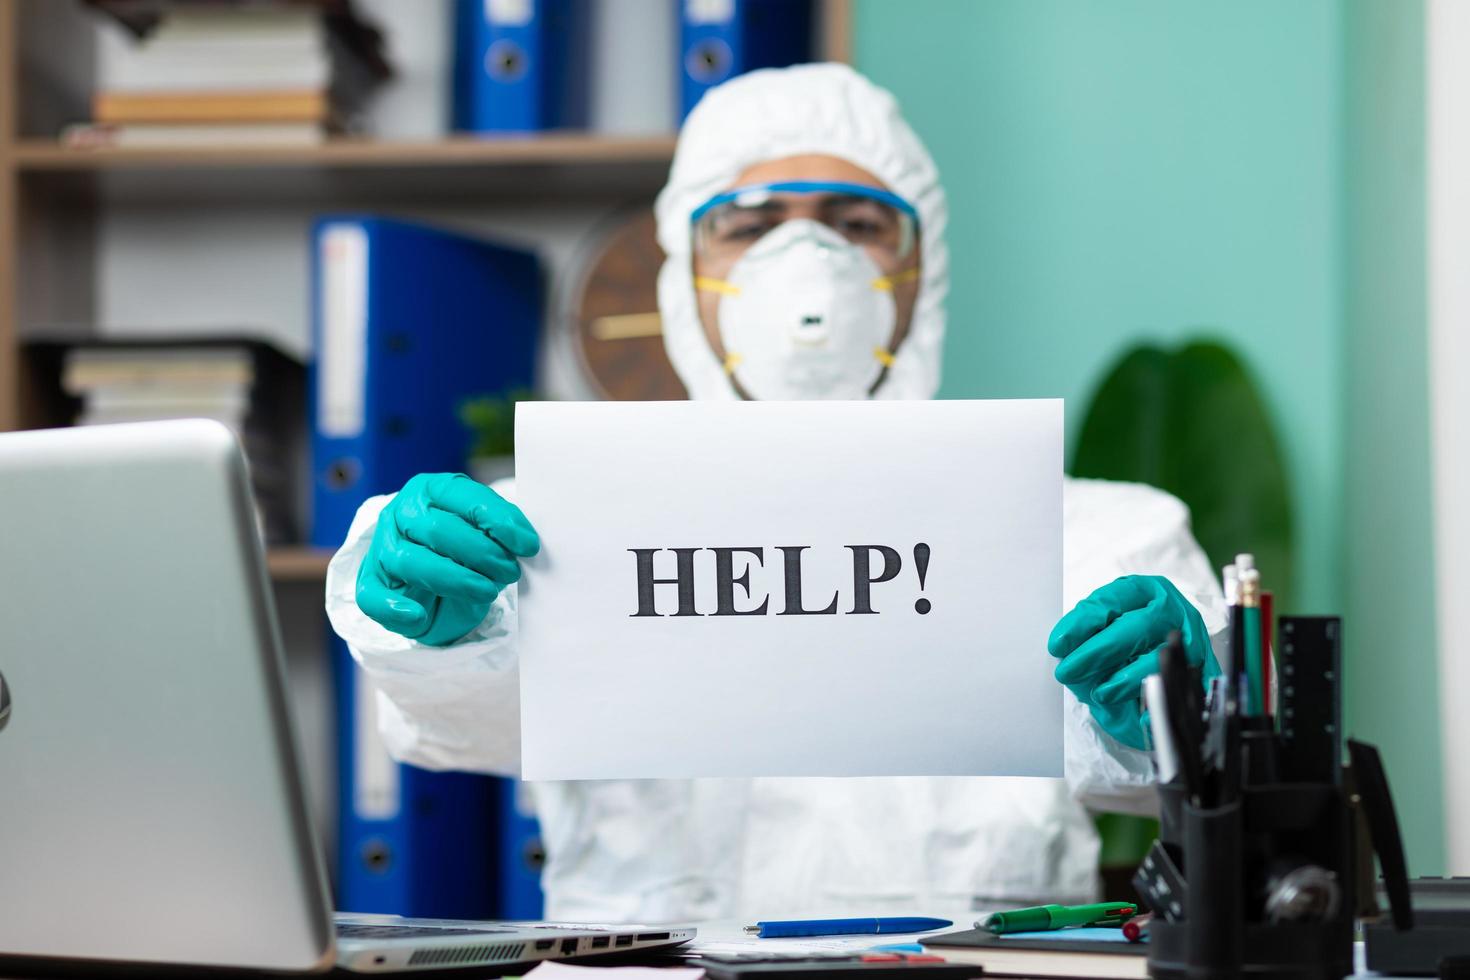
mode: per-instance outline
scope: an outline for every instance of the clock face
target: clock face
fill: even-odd
[[[651,209],[644,208],[617,220],[594,250],[581,286],[574,298],[575,345],[587,379],[602,398],[613,400],[683,400],[688,395],[668,360],[663,343],[656,291],[657,276],[664,256],[656,240],[655,220]]]

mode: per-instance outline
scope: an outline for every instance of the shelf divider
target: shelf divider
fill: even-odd
[[[344,137],[309,146],[72,147],[49,139],[23,139],[14,144],[15,165],[24,172],[97,171],[113,169],[249,169],[257,167],[290,168],[432,168],[535,164],[547,165],[572,164],[666,163],[673,157],[674,135],[625,136],[572,132],[555,132],[542,135],[490,138],[455,136],[436,141],[394,142]]]
[[[299,582],[303,583],[324,582],[328,565],[334,552],[330,550],[305,546],[282,546],[269,548],[267,552],[267,566],[270,577],[276,582]]]

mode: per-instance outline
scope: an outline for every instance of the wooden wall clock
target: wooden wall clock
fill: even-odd
[[[681,400],[688,396],[665,354],[656,294],[656,280],[664,256],[656,240],[655,221],[651,208],[643,207],[616,215],[594,239],[570,303],[574,347],[586,380],[599,397],[611,400]]]

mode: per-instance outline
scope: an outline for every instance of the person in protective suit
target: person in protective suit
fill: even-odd
[[[1064,617],[1034,654],[1065,687],[1065,780],[940,777],[559,781],[532,786],[548,856],[543,878],[549,918],[588,921],[661,921],[966,907],[973,902],[1086,901],[1096,896],[1099,841],[1086,808],[1149,814],[1156,807],[1139,693],[1170,631],[1180,630],[1190,661],[1216,672],[1212,646],[1225,625],[1224,597],[1178,499],[1143,485],[1067,479],[1064,486]],[[935,165],[890,95],[844,65],[821,64],[752,72],[711,90],[688,117],[656,211],[659,241],[667,255],[657,286],[667,352],[691,398],[933,398],[939,383],[949,267],[946,201]],[[380,730],[393,757],[422,767],[515,775],[520,761],[516,599],[519,560],[540,548],[533,525],[514,505],[510,480],[489,488],[458,474],[424,474],[393,495],[366,500],[329,569],[325,604],[332,622],[376,687]]]

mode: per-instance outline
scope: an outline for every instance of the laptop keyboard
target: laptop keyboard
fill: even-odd
[[[412,925],[338,922],[336,926],[336,937],[346,939],[384,939],[429,938],[468,935],[483,935],[512,932],[517,930],[481,928],[431,927]]]

